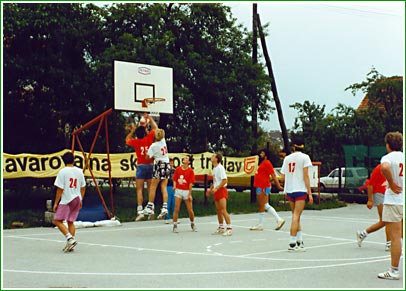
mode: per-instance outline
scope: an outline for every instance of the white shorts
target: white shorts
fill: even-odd
[[[403,205],[394,205],[384,204],[383,208],[382,221],[385,222],[398,222],[402,221],[403,217]]]
[[[185,190],[177,189],[175,191],[175,197],[181,198],[183,200],[187,200],[189,196],[189,190]]]

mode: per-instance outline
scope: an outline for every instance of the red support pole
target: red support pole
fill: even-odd
[[[109,109],[76,130],[72,132],[72,153],[75,149],[75,142],[77,139],[77,142],[84,158],[84,171],[88,169],[94,183],[97,191],[107,215],[108,219],[112,218],[110,212],[106,204],[102,194],[89,163],[91,155],[103,124],[104,122],[106,133],[106,142],[108,161],[109,182],[110,190],[110,196],[112,208],[112,213],[114,217],[114,206],[112,188],[111,167],[109,147],[108,134],[107,116],[112,113],[113,109]],[[79,138],[78,134],[93,125],[99,121],[99,124],[88,155],[87,157]]]

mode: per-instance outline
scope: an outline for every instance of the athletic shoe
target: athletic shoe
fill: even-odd
[[[258,225],[250,227],[249,229],[251,230],[255,230],[262,231],[263,230],[263,226],[260,224],[258,224]]]
[[[73,250],[77,244],[78,243],[74,238],[70,238],[67,242],[67,244],[64,249],[64,251],[65,253],[73,251]]]
[[[225,232],[224,228],[222,228],[218,227],[217,230],[212,233],[212,235],[216,235],[223,234]]]
[[[139,221],[143,219],[145,217],[142,210],[137,212],[137,217],[136,217],[135,221]]]
[[[304,245],[303,241],[299,242],[301,241],[297,241],[297,246],[295,250],[295,251],[300,252],[304,252],[306,251]]]
[[[168,213],[168,211],[166,207],[162,207],[161,209],[161,213],[159,214],[157,218],[159,219],[163,219]]]
[[[152,213],[148,215],[148,220],[154,220],[155,219],[154,212],[152,212]]]
[[[173,227],[173,231],[174,233],[178,233],[178,231],[177,224],[174,224]]]
[[[196,233],[197,229],[194,223],[191,223],[191,228],[194,233],[195,231]]]
[[[297,247],[298,248],[296,243],[289,243],[288,251],[292,252],[296,251]]]
[[[221,235],[226,236],[231,236],[232,234],[232,229],[228,229]]]
[[[391,250],[391,243],[389,240],[387,243],[386,241],[385,250],[386,252],[390,252]]]
[[[362,232],[358,231],[356,233],[357,242],[359,247],[361,247],[362,242],[365,238],[366,237]]]
[[[143,211],[144,216],[145,215],[149,215],[154,214],[154,210],[151,208],[153,207],[151,207],[147,205],[147,207],[146,205]]]
[[[389,271],[388,271],[381,273],[378,274],[378,278],[392,280],[399,280],[399,271],[392,272],[390,269]]]
[[[276,228],[275,229],[276,231],[281,229],[285,223],[285,221],[286,220],[282,219],[280,220],[279,220]]]
[[[73,252],[75,249],[70,249],[69,251],[70,245],[67,240],[66,242],[66,243],[65,247],[61,250],[65,253]]]
[[[169,219],[166,219],[164,220],[165,224],[169,224],[170,223]]]

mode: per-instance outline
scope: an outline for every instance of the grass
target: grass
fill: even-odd
[[[23,222],[25,227],[32,227],[49,226],[44,221],[44,213],[46,210],[46,200],[50,199],[54,200],[55,194],[53,188],[36,188],[29,191],[15,191],[5,190],[3,193],[3,228],[6,229],[12,228],[12,222]],[[114,196],[114,215],[122,222],[134,221],[136,210],[136,196],[134,188],[126,188],[118,188]],[[250,203],[250,193],[244,192],[230,192],[227,208],[230,214],[234,214],[253,213],[257,212],[257,203]],[[200,217],[204,216],[215,215],[214,202],[212,196],[205,202],[203,190],[198,190],[193,192],[193,205],[195,216]],[[332,200],[323,201],[319,204],[307,205],[305,209],[319,210],[342,207],[346,204],[333,198]],[[278,211],[289,211],[289,204],[279,203],[284,200],[283,195],[279,194],[272,194],[270,198],[270,204]],[[84,206],[88,202],[93,200],[100,201],[97,192],[94,187],[88,187],[85,195]],[[103,188],[102,192],[106,203],[111,210],[110,196],[108,188]],[[186,207],[182,204],[179,216],[181,218],[188,217]],[[156,209],[160,209],[161,203],[157,200],[156,205]],[[147,200],[146,193],[143,200]],[[156,199],[160,200],[159,194]]]

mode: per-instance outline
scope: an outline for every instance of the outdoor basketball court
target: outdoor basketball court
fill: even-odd
[[[361,249],[357,246],[355,235],[356,229],[362,229],[376,221],[376,210],[369,211],[364,205],[352,204],[345,208],[319,211],[305,211],[302,217],[304,239],[307,251],[303,253],[291,253],[287,251],[291,212],[280,212],[287,222],[279,232],[273,230],[275,224],[269,215],[264,222],[267,230],[254,232],[247,228],[257,223],[257,214],[232,215],[233,236],[227,237],[210,235],[217,228],[216,216],[196,218],[198,232],[191,232],[188,219],[182,218],[178,234],[172,233],[172,225],[167,225],[162,221],[129,222],[115,227],[101,227],[78,229],[76,236],[79,243],[73,253],[62,253],[65,239],[56,228],[45,228],[3,230],[3,262],[2,288],[121,288],[130,289],[165,288],[264,288],[271,289],[290,288],[329,288],[404,289],[404,275],[399,281],[379,280],[376,274],[387,269],[390,263],[390,254],[384,251],[384,234],[382,230],[367,237]]]

